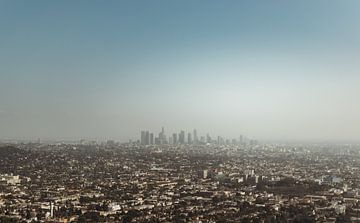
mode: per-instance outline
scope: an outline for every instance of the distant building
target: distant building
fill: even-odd
[[[173,143],[174,145],[177,144],[177,134],[175,133],[173,133],[173,138],[172,136],[173,140]]]
[[[155,137],[155,143],[156,145],[160,145],[160,139],[157,137]]]
[[[15,185],[20,183],[20,179],[18,175],[10,175],[6,174],[4,175],[0,175],[0,182],[3,182],[10,185]]]
[[[195,128],[193,131],[193,140],[194,144],[198,143],[198,140],[197,131]]]
[[[141,138],[140,143],[141,141],[141,145],[145,145],[146,141],[146,132],[145,131],[141,131]]]
[[[254,176],[255,173],[253,169],[248,169],[244,171],[244,174],[248,176]]]
[[[181,131],[179,135],[179,143],[181,144],[185,144],[185,132],[183,131]]]
[[[188,144],[192,144],[192,138],[191,133],[188,133],[188,139],[187,137]]]
[[[235,145],[237,144],[237,140],[236,139],[232,139],[232,144]]]
[[[224,143],[224,141],[222,137],[220,136],[219,135],[217,141],[218,145],[223,145]]]
[[[207,134],[206,138],[206,142],[209,143],[211,143],[211,138],[209,134]]]
[[[208,170],[204,170],[203,173],[203,177],[205,180],[208,176]]]
[[[255,183],[258,184],[259,182],[259,176],[256,175],[255,178]]]
[[[115,146],[115,141],[113,140],[107,140],[106,145],[109,146]]]
[[[154,143],[154,134],[152,133],[150,133],[150,145],[153,145]]]
[[[164,127],[162,127],[162,130],[159,134],[160,145],[161,144],[166,144],[166,137],[164,129]]]
[[[146,131],[145,138],[145,145],[149,145],[150,143],[150,136],[149,131]]]

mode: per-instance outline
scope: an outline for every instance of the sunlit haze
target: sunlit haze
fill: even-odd
[[[18,1],[6,0],[0,3],[0,139],[112,139],[122,141],[139,140],[141,130],[145,129],[158,133],[163,125],[168,134],[182,130],[192,132],[194,128],[202,135],[238,137],[242,134],[260,140],[281,141],[358,141],[360,130],[360,1],[323,1],[132,1]]]

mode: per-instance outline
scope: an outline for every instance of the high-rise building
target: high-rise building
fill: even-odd
[[[179,143],[181,144],[185,144],[185,132],[182,130],[179,135]]]
[[[195,128],[193,131],[193,138],[194,144],[198,143],[198,140],[197,131]]]
[[[114,140],[107,140],[106,142],[106,146],[110,146],[111,147],[116,145],[114,144],[116,144]]]
[[[154,143],[154,134],[152,133],[150,133],[150,144],[153,145]]]
[[[177,144],[177,134],[175,133],[173,133],[173,138],[172,136],[173,140],[173,143],[174,145]]]
[[[218,140],[217,141],[218,145],[223,145],[223,143],[224,145],[223,140],[221,136],[218,136]]]
[[[188,133],[187,143],[190,144],[192,144],[192,138],[191,133]]]
[[[241,146],[244,142],[244,140],[243,135],[240,135],[239,139],[239,143]]]
[[[141,145],[145,145],[146,136],[146,132],[145,131],[141,131],[141,141],[140,139]]]
[[[157,137],[155,137],[155,143],[156,145],[160,145],[160,139]]]
[[[146,131],[145,136],[145,145],[149,145],[150,143],[150,136],[149,131]]]
[[[162,127],[162,129],[160,133],[159,132],[159,136],[160,144],[165,144],[167,140],[166,139],[165,130],[164,132],[164,127]]]
[[[211,143],[211,138],[209,134],[207,134],[206,138],[206,142],[209,143]]]

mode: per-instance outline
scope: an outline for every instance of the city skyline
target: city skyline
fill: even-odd
[[[139,139],[134,141],[140,143],[140,145],[185,145],[185,144],[189,145],[204,144],[208,143],[220,145],[245,145],[247,144],[254,145],[259,142],[255,139],[251,139],[245,136],[240,134],[237,138],[233,138],[226,136],[219,135],[215,136],[215,137],[208,133],[202,135],[201,133],[199,136],[196,129],[191,130],[193,131],[179,130],[173,133],[166,133],[163,126],[160,133],[156,134],[148,130],[141,130]]]
[[[206,1],[139,1],[65,1],[53,2],[37,0],[33,1],[0,1],[0,139],[47,139],[51,140],[112,139],[125,142],[129,139],[137,139],[140,129],[154,130],[159,126],[166,126],[171,133],[178,129],[193,129],[213,135],[224,135],[234,138],[240,133],[262,141],[359,142],[360,122],[360,87],[359,64],[360,28],[360,1],[303,1],[299,2],[269,1]]]
[[[360,0],[318,0],[287,1],[279,0],[135,0],[63,0],[59,1],[39,0],[0,0],[0,223],[84,223],[88,222],[111,223],[217,223],[227,222],[256,223],[341,223],[360,222]]]

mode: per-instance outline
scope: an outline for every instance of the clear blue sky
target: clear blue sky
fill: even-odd
[[[125,140],[138,137],[140,129],[149,129],[157,133],[163,125],[171,133],[180,129],[191,130],[196,127],[200,133],[236,137],[241,133],[258,139],[307,140],[359,140],[360,126],[360,0],[339,1],[310,0],[298,1],[204,1],[200,0],[192,1],[35,1],[2,0],[0,4],[0,138],[24,138],[65,139],[92,138]]]

